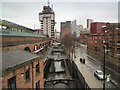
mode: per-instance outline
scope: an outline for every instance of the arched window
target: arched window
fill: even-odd
[[[41,48],[42,47],[40,43],[39,48]]]
[[[34,47],[35,52],[38,48],[38,46],[36,44]]]
[[[28,47],[27,46],[24,50],[30,52],[31,52],[30,48]]]

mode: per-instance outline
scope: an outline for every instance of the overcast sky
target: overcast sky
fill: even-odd
[[[53,4],[53,9],[55,13],[55,19],[57,23],[55,26],[55,29],[56,27],[57,31],[60,31],[60,22],[64,22],[69,20],[70,21],[77,20],[77,24],[80,24],[86,27],[86,19],[91,18],[89,19],[93,19],[96,22],[118,22],[118,1],[120,0],[114,0],[114,3],[113,0],[89,0],[89,3],[88,0],[71,0],[64,2],[66,0],[50,0],[50,4]],[[47,1],[49,0],[28,0],[25,2],[24,2],[25,0],[17,0],[17,2],[14,0],[2,0],[2,2],[0,4],[1,7],[0,18],[3,19],[13,22],[14,22],[21,25],[34,29],[34,27],[36,28],[40,28],[39,16],[39,12],[41,12],[43,8],[44,5],[47,5]]]

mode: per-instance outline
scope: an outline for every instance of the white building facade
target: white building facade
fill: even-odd
[[[80,36],[81,31],[83,31],[83,25],[77,25],[76,32],[76,37],[79,38]]]
[[[51,38],[54,38],[54,33],[55,19],[55,13],[54,12],[49,5],[48,6],[44,6],[43,9],[43,11],[39,13],[39,20],[41,23],[41,29],[43,30],[43,34]]]

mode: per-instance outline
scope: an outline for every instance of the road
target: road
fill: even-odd
[[[103,86],[103,81],[102,80],[98,80],[94,75],[93,73],[95,69],[99,69],[102,70],[102,68],[100,67],[102,67],[100,63],[99,62],[95,62],[95,61],[91,59],[93,58],[88,58],[91,56],[87,55],[86,47],[84,45],[82,48],[78,48],[75,50],[75,54],[76,58],[75,57],[74,61],[78,67],[78,68],[83,75],[86,81],[90,87],[91,88],[102,88]],[[106,81],[106,87],[111,86],[109,87],[115,88],[115,86],[111,83],[107,83]],[[81,57],[85,59],[85,64],[82,64],[79,60]]]

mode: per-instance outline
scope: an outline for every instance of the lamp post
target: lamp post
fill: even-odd
[[[103,81],[104,79],[103,86],[103,90],[105,90],[105,65],[106,53],[106,41],[105,36],[107,32],[106,30],[106,26],[102,26],[102,27],[104,34],[103,33],[104,38],[103,42],[104,46],[103,44],[104,51],[104,55],[103,66]]]
[[[103,90],[105,90],[105,64],[106,52],[106,48],[105,41],[103,41],[104,45],[103,44],[104,51],[104,55],[103,68],[103,81],[104,79],[103,86]]]
[[[75,54],[76,44],[75,46],[76,40],[76,32],[74,32],[73,35],[73,53],[72,57],[73,55],[73,59],[74,61],[76,57]]]

